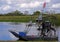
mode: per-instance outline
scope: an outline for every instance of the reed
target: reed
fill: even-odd
[[[31,19],[34,23],[35,21],[38,16],[34,15],[35,16],[0,16],[0,22],[29,22]],[[55,19],[51,19],[52,15],[50,17],[51,18],[45,19],[46,20],[50,19],[52,23],[54,23],[58,26],[60,26],[60,15],[57,14],[52,16],[55,16],[57,18]],[[44,16],[46,16],[45,14]]]

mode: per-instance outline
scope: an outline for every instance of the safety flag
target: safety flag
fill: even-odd
[[[43,3],[43,8],[47,7],[46,6],[46,2]]]

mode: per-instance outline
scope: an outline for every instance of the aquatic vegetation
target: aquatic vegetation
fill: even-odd
[[[35,15],[31,16],[0,16],[0,22],[29,22],[31,19],[34,23],[35,21],[38,16],[39,15]],[[58,25],[56,26],[60,26],[60,15],[59,14],[56,14],[48,16],[48,18],[45,17],[48,15],[43,15],[44,19],[43,17],[43,20],[49,20],[53,23],[52,24]]]

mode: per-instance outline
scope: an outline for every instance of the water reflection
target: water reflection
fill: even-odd
[[[11,22],[8,24],[15,25],[20,25],[22,23],[18,22]]]

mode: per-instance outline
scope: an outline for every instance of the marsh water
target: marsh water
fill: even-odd
[[[13,22],[0,22],[0,40],[17,40],[19,38],[17,38],[8,31],[11,30],[18,32],[24,32],[24,31],[26,28],[26,23]],[[36,28],[34,29],[31,28],[29,31],[30,31],[28,35],[32,34],[33,36],[33,34],[37,35],[38,31],[37,33]]]
[[[14,22],[0,22],[0,40],[17,40],[19,38],[17,38],[10,33],[9,30],[20,31],[18,32],[23,31],[27,28],[24,27],[26,27],[26,23]],[[30,31],[28,35],[33,34],[37,35],[38,31],[36,31],[36,27],[35,29],[30,29]],[[60,32],[60,28],[58,26],[57,29],[56,29],[58,37],[59,37],[60,37],[60,33],[58,32]],[[60,39],[60,38],[59,38],[59,39]]]

